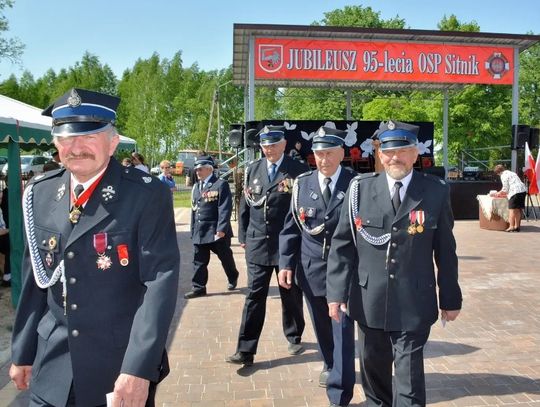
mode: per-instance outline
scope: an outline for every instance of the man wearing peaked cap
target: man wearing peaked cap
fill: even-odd
[[[217,178],[214,172],[214,160],[210,155],[197,157],[194,166],[198,180],[192,188],[191,199],[192,208],[191,217],[191,237],[194,248],[194,255],[193,260],[194,272],[192,280],[192,290],[185,294],[184,298],[188,299],[206,295],[206,285],[208,281],[208,266],[210,259],[210,252],[214,252],[220,260],[228,279],[228,290],[235,290],[239,274],[236,266],[231,247],[231,238],[233,234],[230,220],[232,213],[232,195],[227,181]]]
[[[67,406],[90,407],[106,404],[106,393],[113,393],[113,406],[128,405],[153,406],[157,383],[168,374],[168,363],[165,348],[170,322],[174,313],[177,293],[179,259],[172,202],[168,188],[157,179],[130,168],[122,167],[112,156],[119,141],[115,126],[119,98],[81,89],[71,89],[42,113],[53,117],[54,143],[65,168],[35,177],[29,183],[24,192],[23,203],[27,241],[23,266],[24,283],[13,329],[11,377],[18,389],[30,388],[30,406]]]
[[[250,164],[245,173],[244,182],[244,196],[240,203],[239,218],[239,241],[245,252],[248,274],[248,290],[244,306],[236,352],[225,360],[229,363],[251,365],[253,361],[263,327],[266,310],[266,300],[272,275],[278,272],[279,254],[278,249],[279,233],[283,226],[284,220],[290,205],[292,182],[297,176],[308,169],[305,165],[284,154],[286,144],[283,127],[265,126],[259,133],[261,149],[265,157]],[[300,342],[305,324],[303,315],[302,294],[299,288],[294,284],[289,290],[279,286],[282,308],[283,331],[288,342],[288,353],[296,355],[305,351]]]
[[[346,312],[358,322],[360,330],[360,355],[362,383],[368,406],[426,406],[426,399],[423,350],[429,336],[431,325],[440,317],[443,322],[456,320],[461,309],[462,297],[458,281],[458,266],[448,185],[435,177],[412,170],[418,155],[417,142],[418,126],[391,120],[381,124],[375,135],[381,141],[378,155],[384,168],[382,173],[360,175],[351,181],[345,200],[347,207],[341,212],[329,255],[327,275],[327,297],[330,315],[338,322],[340,311]]]
[[[332,242],[332,236],[339,219],[340,212],[349,183],[356,173],[350,169],[340,166],[344,156],[344,139],[347,132],[331,128],[321,127],[312,139],[312,149],[314,153],[317,170],[308,172],[296,178],[293,190],[292,203],[279,238],[279,285],[289,289],[294,279],[303,291],[309,309],[321,356],[323,361],[323,368],[319,378],[319,386],[326,387],[328,397],[332,405],[347,406],[352,398],[355,380],[354,355],[354,323],[347,315],[343,314],[339,322],[333,321],[329,316],[326,294],[326,274],[328,255]]]

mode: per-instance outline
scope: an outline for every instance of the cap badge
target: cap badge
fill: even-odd
[[[321,137],[327,136],[326,135],[326,133],[324,129],[322,128],[321,127],[318,131],[317,135]]]
[[[76,91],[75,89],[72,89],[71,93],[67,100],[69,106],[73,108],[81,105],[81,99],[79,95]]]
[[[389,120],[387,124],[388,129],[390,130],[394,130],[396,126],[395,127],[395,123],[390,120]]]
[[[269,133],[270,131],[271,130],[267,127],[269,126],[264,126],[263,131],[263,133]]]

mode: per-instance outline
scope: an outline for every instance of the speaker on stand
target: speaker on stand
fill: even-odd
[[[529,141],[530,131],[530,126],[521,124],[516,125],[512,125],[512,150],[522,149],[526,148],[525,147],[525,143]]]

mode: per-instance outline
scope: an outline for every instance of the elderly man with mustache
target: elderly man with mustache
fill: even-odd
[[[106,405],[106,394],[112,393],[112,407],[134,407],[153,406],[157,383],[169,373],[165,345],[176,302],[180,258],[176,237],[173,209],[169,189],[157,179],[135,169],[121,166],[112,156],[119,142],[115,124],[119,98],[82,89],[71,89],[42,113],[53,118],[52,134],[61,159],[65,167],[33,178],[24,192],[23,207],[27,242],[23,262],[24,283],[13,329],[11,378],[18,389],[30,389],[30,406],[66,406],[89,407]]]

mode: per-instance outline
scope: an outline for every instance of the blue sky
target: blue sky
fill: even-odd
[[[232,36],[234,23],[281,24],[307,25],[323,18],[324,13],[346,5],[359,4],[381,12],[383,20],[397,16],[404,18],[409,28],[437,30],[437,24],[444,15],[455,14],[461,22],[477,21],[482,31],[519,34],[540,33],[540,3],[536,0],[516,0],[512,1],[492,0],[365,0],[360,3],[338,0],[274,0],[268,1],[250,0],[153,0],[149,1],[133,0],[15,0],[14,8],[4,11],[10,25],[8,36],[16,36],[26,45],[21,68],[6,61],[0,62],[0,82],[13,73],[19,78],[25,68],[38,78],[51,68],[57,72],[80,61],[85,50],[98,56],[101,62],[110,66],[118,77],[139,58],[149,58],[155,51],[163,58],[170,58],[178,51],[182,52],[184,67],[197,63],[202,70],[225,68],[232,63]]]

